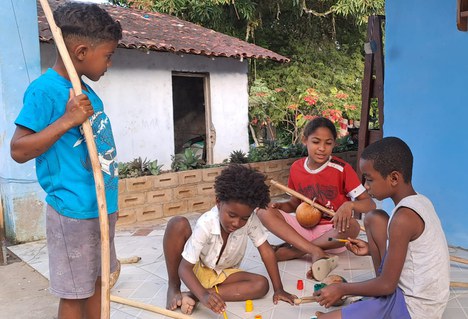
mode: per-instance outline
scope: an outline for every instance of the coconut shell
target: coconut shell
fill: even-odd
[[[328,276],[322,280],[322,283],[327,285],[339,283],[345,283],[347,282],[345,278],[341,276],[332,274]],[[342,298],[332,305],[335,306],[335,307],[343,305],[346,299],[347,298]]]
[[[319,223],[322,216],[322,214],[319,210],[305,202],[303,202],[297,207],[296,212],[296,218],[300,225],[305,228],[310,228],[315,226]]]
[[[322,282],[323,283],[327,285],[333,284],[336,283],[345,283],[347,282],[346,279],[341,276],[332,274],[323,279]]]

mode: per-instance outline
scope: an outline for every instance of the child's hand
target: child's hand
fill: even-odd
[[[225,311],[226,305],[224,301],[219,294],[214,291],[209,291],[207,290],[206,292],[200,300],[201,303],[211,310],[216,313],[222,313]]]
[[[338,301],[342,298],[341,288],[340,290],[339,285],[340,284],[331,284],[315,292],[314,293],[313,295],[317,298],[317,302],[322,306],[326,308],[328,308],[332,306]]]
[[[294,303],[294,299],[297,299],[298,297],[283,290],[284,289],[280,289],[276,291],[275,290],[273,297],[273,303],[276,304],[281,300],[293,305]]]
[[[77,96],[75,96],[73,89],[70,89],[70,94],[68,102],[67,102],[65,114],[64,113],[63,117],[70,126],[71,127],[75,127],[82,124],[84,122],[92,115],[94,114],[93,108],[89,99],[85,94],[81,94]]]
[[[348,241],[345,246],[350,251],[359,256],[365,256],[369,255],[369,250],[368,243],[362,240],[358,239],[348,238]]]
[[[339,232],[345,232],[350,226],[350,220],[352,219],[353,207],[353,203],[350,201],[343,203],[336,212],[334,217],[332,219],[333,224],[335,229]]]

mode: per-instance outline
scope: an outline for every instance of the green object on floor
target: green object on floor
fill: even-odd
[[[327,286],[326,284],[322,283],[316,283],[318,284],[314,284],[314,292],[315,292]]]

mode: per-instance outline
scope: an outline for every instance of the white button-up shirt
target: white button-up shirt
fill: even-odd
[[[251,240],[256,248],[266,241],[268,235],[264,227],[257,216],[255,212],[252,213],[245,226],[244,226],[230,234],[225,248],[221,257],[219,258],[223,243],[218,209],[216,205],[209,211],[205,213],[198,219],[191,236],[186,243],[182,255],[185,260],[192,264],[199,262],[204,266],[213,269],[219,274],[223,269],[230,268],[238,268],[244,256],[246,249],[248,236]]]

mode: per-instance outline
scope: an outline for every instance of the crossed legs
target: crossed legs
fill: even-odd
[[[290,245],[283,245],[278,248],[275,253],[278,261],[288,260],[302,257],[306,254],[310,254],[312,258],[312,263],[327,256],[324,250],[332,249],[336,248],[343,247],[343,243],[328,241],[328,237],[338,238],[356,237],[359,232],[359,224],[354,220],[351,221],[349,230],[343,232],[339,232],[334,229],[332,229],[310,242],[295,230],[291,225],[287,223],[281,212],[277,209],[270,207],[266,209],[260,209],[257,211],[257,215],[265,227],[275,235]]]
[[[166,304],[166,308],[172,310],[181,307],[182,313],[191,314],[197,299],[191,292],[180,292],[181,280],[178,273],[179,265],[182,259],[182,253],[186,242],[191,235],[192,231],[188,220],[184,217],[177,216],[172,218],[167,225],[163,240],[163,246],[168,276],[168,286]],[[242,301],[248,299],[257,299],[266,295],[269,289],[269,285],[268,281],[264,276],[247,272],[241,271],[230,275],[225,281],[218,285],[218,291],[224,301]]]

